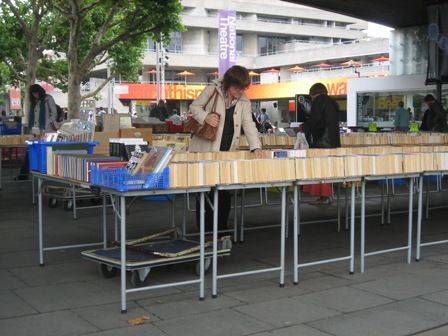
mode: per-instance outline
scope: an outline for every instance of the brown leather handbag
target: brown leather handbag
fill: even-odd
[[[184,130],[189,131],[193,135],[212,141],[216,140],[217,127],[212,127],[206,122],[202,125],[192,117],[184,124]],[[217,100],[218,96],[216,88],[209,98],[207,102],[204,107],[206,107],[213,97],[215,97],[210,114],[215,114],[219,116],[219,114],[215,112],[216,110]]]

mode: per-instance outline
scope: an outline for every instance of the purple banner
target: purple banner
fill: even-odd
[[[237,41],[236,34],[236,12],[232,11],[220,10],[219,13],[218,38],[219,40],[218,46],[219,64],[219,77],[223,77],[224,73],[231,67],[236,64],[236,45]]]
[[[426,84],[448,83],[448,3],[429,5],[428,6],[428,65]]]

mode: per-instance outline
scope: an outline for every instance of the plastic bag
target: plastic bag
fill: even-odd
[[[294,146],[294,149],[309,149],[309,145],[307,141],[304,133],[302,132],[298,132],[297,135],[297,139]]]

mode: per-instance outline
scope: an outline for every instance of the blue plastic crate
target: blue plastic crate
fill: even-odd
[[[38,171],[38,153],[36,147],[34,147],[34,142],[38,143],[38,141],[28,140],[25,142],[28,144],[28,148],[29,162],[30,171]]]
[[[0,135],[18,135],[22,134],[22,124],[20,123],[11,122],[7,122],[5,123],[1,123],[0,126]]]
[[[91,172],[91,184],[94,186],[105,187],[118,190],[122,192],[126,191],[137,190],[164,189],[169,189],[169,169],[167,166],[162,173],[143,173],[129,174],[125,169],[121,168],[99,169],[92,165]]]
[[[67,146],[69,148],[81,144],[87,144],[87,153],[92,154],[95,146],[99,144],[98,142],[45,142],[36,140],[34,141],[28,141],[29,159],[30,171],[38,171],[45,174],[47,173],[47,148],[54,145],[60,145]],[[68,145],[73,145],[69,147]]]

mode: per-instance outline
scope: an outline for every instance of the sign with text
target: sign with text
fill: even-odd
[[[236,46],[237,42],[236,29],[236,12],[234,11],[220,10],[219,13],[218,35],[218,39],[219,73],[219,77],[223,77],[224,73],[231,67],[236,64],[236,57],[237,53]]]
[[[250,100],[267,100],[287,98],[293,98],[298,94],[308,92],[310,87],[315,83],[315,79],[311,80],[304,80],[293,82],[285,82],[279,83],[251,85],[246,93]],[[183,100],[192,101],[198,97],[206,85],[176,85],[166,84],[164,87],[165,96],[167,100]],[[138,100],[157,100],[157,88],[156,84],[119,84],[128,87],[124,92],[127,92],[119,95],[119,99]],[[333,78],[320,80],[327,88],[329,95],[336,96],[347,96],[347,82],[349,78]]]
[[[19,88],[11,88],[10,91],[10,110],[20,110],[22,109],[21,100],[21,92]]]

